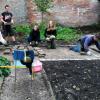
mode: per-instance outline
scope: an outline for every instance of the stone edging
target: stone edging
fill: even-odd
[[[53,92],[50,82],[49,82],[47,77],[46,74],[45,70],[43,68],[43,73],[42,74],[44,82],[49,92],[50,96],[52,100],[56,100],[56,99]]]
[[[0,77],[0,95],[1,95],[3,82],[4,82],[4,78],[2,77]]]

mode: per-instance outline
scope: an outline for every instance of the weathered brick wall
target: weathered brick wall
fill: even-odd
[[[99,6],[99,2],[96,0],[54,0],[54,7],[49,10],[49,16],[47,13],[46,18],[47,19],[51,19],[55,20],[59,23],[64,24],[62,25],[73,26],[80,26],[93,24],[98,22],[99,12],[100,7]],[[32,23],[32,21],[40,22],[41,20],[41,13],[37,11],[36,7],[34,3],[32,4],[32,0],[27,0],[28,3],[30,2],[32,5],[30,6],[29,13],[31,12],[31,14],[29,14],[29,19]],[[28,5],[29,8],[29,4]]]

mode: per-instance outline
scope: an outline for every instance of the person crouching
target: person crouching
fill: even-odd
[[[54,49],[56,48],[55,41],[55,39],[57,35],[56,29],[53,21],[49,21],[48,27],[45,29],[45,34],[44,35],[47,42],[47,48]]]
[[[89,49],[90,46],[94,44],[95,44],[98,49],[100,50],[100,41],[99,43],[100,38],[100,34],[95,34],[97,35],[86,35],[84,36],[79,40],[81,45],[81,52],[79,53],[83,54],[84,53],[88,55],[91,55],[91,53]]]
[[[35,46],[37,46],[39,44],[40,40],[40,32],[38,26],[39,25],[35,25],[31,32],[30,33],[29,38],[28,36],[28,41],[31,45],[32,43],[33,40]]]

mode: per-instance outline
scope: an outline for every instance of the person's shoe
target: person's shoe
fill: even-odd
[[[86,52],[81,51],[80,54],[81,55],[86,55]]]
[[[14,41],[10,44],[15,45],[19,44],[16,42],[18,41]]]

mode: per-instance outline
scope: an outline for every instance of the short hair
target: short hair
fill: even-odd
[[[9,5],[5,5],[5,9],[7,7],[11,7]]]
[[[100,39],[100,34],[97,34],[94,36],[98,39]]]

